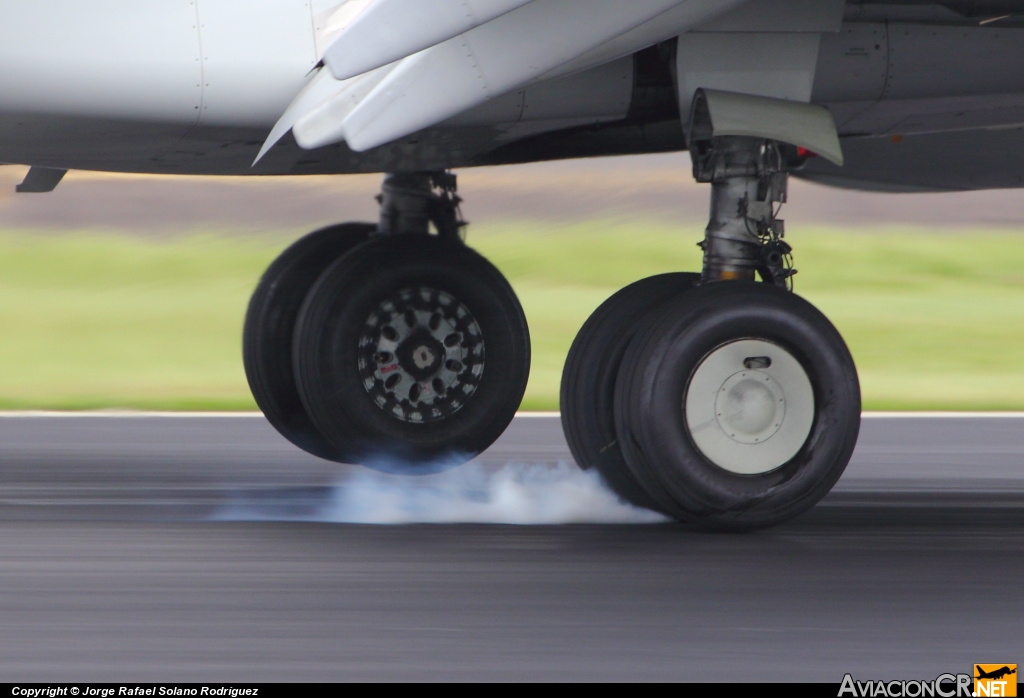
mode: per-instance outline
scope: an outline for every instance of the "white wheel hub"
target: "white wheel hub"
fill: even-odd
[[[778,345],[764,340],[742,339],[720,346],[705,356],[692,375],[683,402],[685,422],[695,444],[705,457],[722,469],[741,475],[755,475],[770,472],[791,460],[804,445],[813,424],[815,410],[813,390],[805,369],[789,352]]]

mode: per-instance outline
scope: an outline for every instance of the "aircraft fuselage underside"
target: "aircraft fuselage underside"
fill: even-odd
[[[146,8],[161,15],[146,22],[136,2],[111,0],[84,10],[80,3],[53,0],[23,5],[0,25],[0,162],[64,169],[180,174],[243,175],[337,174],[408,170],[428,171],[574,157],[676,151],[686,147],[674,77],[675,39],[573,75],[540,82],[491,100],[436,126],[360,154],[341,143],[304,151],[288,136],[254,167],[253,163],[265,137],[317,64],[317,37],[309,3],[292,0],[261,4],[260,12],[225,12],[222,3],[174,3],[150,3]],[[848,159],[843,170],[813,159],[797,174],[838,186],[888,190],[948,190],[1019,186],[1024,180],[1024,165],[1005,141],[1024,141],[1024,73],[1006,67],[1024,64],[1024,25],[985,25],[924,2],[907,7],[893,20],[866,2],[849,6],[839,32],[821,32],[811,100],[833,112]],[[787,33],[771,31],[782,42]]]

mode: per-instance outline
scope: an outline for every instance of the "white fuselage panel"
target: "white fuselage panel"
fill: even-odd
[[[0,15],[0,113],[47,114],[158,121],[186,126],[197,122],[202,96],[202,63],[197,27],[197,10],[194,0],[33,0],[29,2],[5,2]]]
[[[199,33],[203,57],[203,103],[200,121],[202,125],[269,128],[281,115],[302,87],[307,76],[317,63],[311,10],[308,1],[299,0],[198,0],[200,28]]]
[[[311,8],[304,0],[37,0],[21,3],[6,3],[0,13],[0,113],[44,113],[133,120],[149,120],[188,126],[199,123],[262,127],[273,123],[301,87],[305,76],[316,63]]]
[[[316,61],[311,6],[304,0],[36,0],[5,3],[0,11],[0,161],[53,165],[84,162],[102,152],[110,163],[95,162],[96,168],[131,169],[130,162],[153,160],[172,152],[179,140],[198,129],[217,128],[268,130],[300,89]]]

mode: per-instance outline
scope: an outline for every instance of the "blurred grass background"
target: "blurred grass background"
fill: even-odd
[[[246,236],[223,233],[153,236],[75,231],[46,233],[6,231],[0,235],[0,409],[255,409],[242,372],[240,334],[248,297],[265,267],[299,233]],[[860,370],[865,409],[1024,409],[1024,247],[1018,234],[989,230],[955,232],[893,227],[850,230],[803,225],[788,236],[796,251],[796,290],[822,309],[846,337]],[[562,361],[577,330],[598,304],[628,282],[657,273],[699,268],[700,228],[604,218],[588,224],[489,223],[471,226],[469,241],[508,275],[523,302],[532,330],[534,361],[525,409],[556,409]]]

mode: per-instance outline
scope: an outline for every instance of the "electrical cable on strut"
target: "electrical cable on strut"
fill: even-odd
[[[781,201],[773,213],[771,221],[766,223],[744,215],[744,221],[748,232],[759,240],[761,245],[761,253],[764,260],[764,269],[758,271],[764,281],[774,283],[792,292],[794,288],[794,282],[793,278],[797,272],[793,267],[792,247],[783,240],[784,234],[784,221],[777,219],[784,205]]]
[[[430,217],[441,237],[450,237],[465,242],[468,223],[464,218],[461,209],[462,198],[457,195],[457,176],[449,171],[430,173],[430,180],[432,187],[438,191],[430,201]]]

